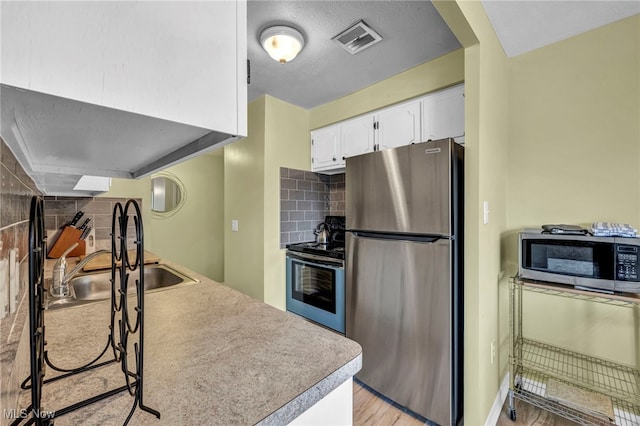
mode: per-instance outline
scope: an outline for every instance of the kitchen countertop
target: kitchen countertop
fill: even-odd
[[[360,370],[362,361],[360,345],[342,336],[315,325],[295,315],[275,308],[170,262],[162,262],[202,282],[145,295],[145,314],[144,405],[161,412],[161,419],[137,408],[131,420],[131,425],[222,424],[287,424]],[[103,302],[44,312],[48,358],[59,368],[74,368],[95,358],[107,344],[110,320],[109,302]],[[118,363],[44,385],[42,410],[54,411],[79,401],[123,385],[124,379]],[[133,403],[133,399],[127,391],[55,419],[56,425],[95,424],[122,425]],[[27,407],[31,398],[27,390],[21,397],[21,407]],[[59,375],[52,369],[47,367],[45,379]],[[129,341],[131,351],[137,338]]]

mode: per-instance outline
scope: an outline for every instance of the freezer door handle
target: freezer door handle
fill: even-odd
[[[440,235],[405,234],[391,234],[382,232],[362,231],[352,230],[354,231],[350,231],[355,237],[382,240],[407,241],[430,244],[445,239],[453,239],[448,237]]]

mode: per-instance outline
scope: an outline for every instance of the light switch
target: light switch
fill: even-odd
[[[489,207],[489,203],[488,201],[484,201],[483,204],[483,224],[485,224],[485,225],[489,223],[489,214],[490,212]]]
[[[238,220],[232,220],[231,223],[231,230],[235,232],[239,231],[238,230],[238,226],[239,226]]]

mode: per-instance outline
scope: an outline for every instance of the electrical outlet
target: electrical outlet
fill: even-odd
[[[238,220],[232,220],[231,223],[231,230],[235,232],[238,232],[239,223]]]
[[[496,353],[496,342],[495,340],[491,342],[491,364],[493,364],[495,363]]]
[[[85,254],[88,254],[87,255],[96,251],[95,236],[95,228],[92,228],[89,233],[85,240],[86,244],[85,245]]]
[[[0,318],[3,318],[9,314],[9,288],[10,284],[9,279],[9,259],[1,259],[0,262]]]
[[[19,251],[16,247],[16,254],[14,274],[14,278],[15,282],[14,281],[15,291],[15,299],[16,307],[19,305],[20,299],[19,300],[20,294],[20,289],[27,287],[22,287],[20,279],[21,275],[21,264],[19,255]]]
[[[9,312],[14,313],[17,308],[19,299],[19,270],[18,272],[19,265],[17,253],[18,251],[15,247],[9,251],[9,295]]]

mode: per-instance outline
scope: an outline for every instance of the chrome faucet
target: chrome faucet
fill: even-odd
[[[55,264],[53,271],[52,284],[50,291],[51,296],[58,298],[71,297],[71,290],[68,284],[71,279],[79,272],[81,268],[98,255],[106,253],[111,253],[111,250],[99,250],[88,255],[77,264],[70,272],[66,272],[68,265],[66,259],[66,255],[74,249],[79,244],[76,243],[65,251]]]

